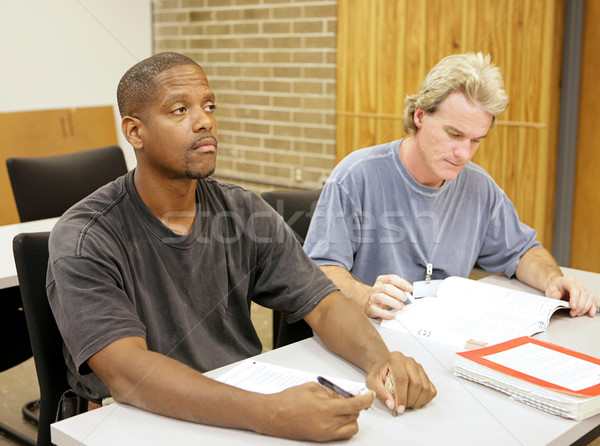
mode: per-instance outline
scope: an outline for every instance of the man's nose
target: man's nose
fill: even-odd
[[[202,130],[212,130],[213,122],[213,117],[208,113],[202,109],[193,111],[193,129],[195,133]]]
[[[465,138],[458,142],[457,143],[454,150],[454,156],[458,159],[464,161],[469,161],[473,154],[473,149],[471,140]]]

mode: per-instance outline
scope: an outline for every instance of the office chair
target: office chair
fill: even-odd
[[[40,389],[40,406],[37,445],[42,446],[50,445],[50,425],[55,419],[59,402],[62,395],[69,387],[66,377],[67,370],[62,351],[63,342],[47,299],[46,290],[46,277],[48,258],[48,244],[49,232],[23,233],[16,236],[13,241],[13,250],[18,277],[20,285],[24,311]]]
[[[4,371],[20,364],[31,357],[32,353],[24,315],[19,287],[13,287],[0,290],[0,338],[6,340],[3,344],[0,356],[0,371]],[[36,445],[28,437],[4,424],[0,422],[0,432],[17,441],[22,444],[31,445]],[[33,408],[34,402],[32,402],[23,407],[24,413],[28,415]],[[27,415],[28,420],[32,418]]]
[[[315,190],[278,190],[263,192],[260,196],[280,214],[293,231],[298,241],[303,244],[308,230],[313,213],[321,193],[321,189]],[[285,319],[284,314],[278,311],[273,311],[273,347],[276,348],[313,336],[312,328],[303,320],[290,324]]]
[[[20,220],[23,222],[60,216],[70,207],[100,187],[126,173],[127,168],[123,152],[118,146],[108,146],[74,153],[47,157],[31,158],[7,158],[6,164]],[[21,360],[16,363],[13,359],[11,367],[32,356],[24,317],[21,311],[11,322],[12,330],[10,338],[19,338],[9,346]],[[0,290],[2,313],[12,313],[21,309],[22,305],[18,287]],[[38,418],[35,411],[40,402],[32,401],[23,406],[23,415],[33,423],[38,424]],[[15,436],[15,432],[10,432],[10,428],[5,429],[0,424],[0,430]]]
[[[119,146],[108,146],[74,153],[47,157],[33,158],[7,158],[6,164],[17,208],[21,222],[36,220],[60,216],[70,207],[100,187],[126,173],[127,168],[123,152]]]

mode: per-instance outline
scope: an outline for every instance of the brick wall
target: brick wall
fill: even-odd
[[[337,0],[153,0],[154,52],[175,51],[188,55],[202,65],[217,96],[217,114],[219,133],[219,151],[216,176],[239,183],[254,184],[254,189],[270,189],[280,187],[317,188],[335,165],[335,121]]]

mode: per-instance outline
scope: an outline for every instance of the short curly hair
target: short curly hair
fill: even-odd
[[[470,102],[480,104],[484,110],[493,116],[493,120],[504,112],[510,103],[499,68],[490,62],[490,55],[484,55],[480,52],[447,56],[435,65],[425,78],[418,93],[407,97],[405,103],[403,130],[409,135],[413,135],[417,130],[414,120],[414,114],[417,107],[430,114],[434,113],[446,97],[453,92],[459,91],[463,93]]]
[[[119,83],[117,89],[117,103],[121,117],[129,116],[142,117],[146,108],[156,96],[158,90],[155,80],[159,74],[173,67],[183,65],[193,65],[197,66],[201,69],[200,65],[190,58],[181,54],[172,52],[159,53],[141,61],[133,66],[124,74]]]

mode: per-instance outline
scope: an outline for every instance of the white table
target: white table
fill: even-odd
[[[18,285],[18,281],[17,276],[13,253],[13,240],[16,235],[26,232],[40,232],[51,231],[58,219],[58,218],[47,219],[34,221],[9,225],[0,226],[0,289],[12,287]]]
[[[503,394],[482,386],[453,376],[451,367],[454,351],[447,346],[382,328],[380,332],[390,349],[399,350],[420,362],[438,389],[438,395],[429,405],[417,410],[410,410],[396,418],[377,400],[371,409],[363,411],[359,419],[360,432],[349,441],[341,443],[372,445],[402,444],[407,445],[433,444],[456,445],[557,445],[570,444],[600,425],[600,414],[579,423],[552,415],[511,400]],[[124,405],[115,404],[68,419],[52,425],[52,441],[60,446],[81,445],[194,445],[244,445],[258,443],[262,445],[303,444],[298,442],[263,436],[250,432],[206,426],[163,417]],[[260,355],[258,360],[337,377],[364,381],[364,373],[328,351],[316,337]],[[571,319],[565,311],[553,316],[549,329],[541,337],[551,342],[559,343],[600,358],[600,317]],[[600,289],[600,274],[574,272],[592,290]],[[522,287],[518,282],[496,277],[482,279],[487,282]],[[220,376],[231,365],[206,374],[212,377]]]

